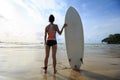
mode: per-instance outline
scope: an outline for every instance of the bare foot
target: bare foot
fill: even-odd
[[[54,70],[54,74],[58,73],[57,72],[57,70]]]
[[[45,68],[44,71],[45,75],[47,72],[47,70]]]
[[[47,67],[43,67],[42,69],[44,70],[44,73],[47,73]]]

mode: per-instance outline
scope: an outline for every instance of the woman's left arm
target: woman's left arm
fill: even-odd
[[[47,26],[45,29],[44,39],[44,43],[46,46],[46,42],[47,32]]]

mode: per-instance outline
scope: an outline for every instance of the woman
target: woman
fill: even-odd
[[[64,25],[61,30],[61,32],[59,29],[57,25],[55,24],[54,23],[55,18],[53,17],[55,16],[51,15],[50,14],[49,19],[50,24],[46,26],[45,31],[44,42],[45,40],[45,49],[46,53],[44,63],[44,69],[46,74],[47,72],[47,68],[48,60],[51,46],[52,48],[52,56],[53,62],[54,74],[57,72],[56,67],[56,59],[57,45],[56,37],[56,33],[57,31],[59,35],[61,35],[63,31],[63,30],[67,25],[68,24],[64,24]]]

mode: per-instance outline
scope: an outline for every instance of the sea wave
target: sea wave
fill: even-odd
[[[43,44],[39,43],[16,43],[10,42],[12,43],[8,42],[5,42],[7,43],[0,43],[0,48],[43,48],[44,47]]]
[[[3,42],[5,43],[0,43],[0,48],[38,48],[43,49],[44,48],[44,44],[42,43],[19,43],[13,42],[15,43],[11,42]],[[98,49],[109,49],[120,50],[120,44],[85,44],[84,47],[86,49],[93,49],[91,50]],[[65,50],[66,48],[66,47],[65,43],[58,43],[58,48],[62,50]]]

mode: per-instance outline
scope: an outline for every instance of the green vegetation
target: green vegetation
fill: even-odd
[[[102,42],[105,42],[109,44],[120,44],[120,34],[110,34],[112,35],[108,35],[110,36],[102,40]]]

